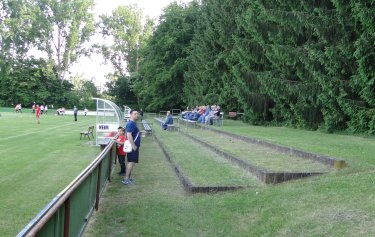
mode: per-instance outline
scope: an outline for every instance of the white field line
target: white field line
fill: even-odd
[[[58,126],[48,128],[38,131],[26,133],[21,134],[7,137],[5,138],[1,138],[0,141],[10,140],[11,139],[25,136],[33,134],[35,134],[51,130],[62,127],[68,126],[73,124],[77,124],[77,122],[71,122],[73,123],[70,123]],[[79,123],[84,123],[82,122],[78,122]],[[87,124],[89,124],[88,122]]]

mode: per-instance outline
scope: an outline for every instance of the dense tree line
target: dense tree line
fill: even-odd
[[[286,124],[292,126],[313,129],[321,128],[328,131],[345,129],[357,132],[375,133],[375,29],[375,1],[339,0],[302,1],[226,0],[221,1],[203,0],[186,5],[173,3],[166,9],[147,46],[142,49],[142,60],[140,64],[140,77],[135,92],[140,94],[140,103],[150,110],[218,103],[223,106],[225,111],[244,111],[246,121],[256,124]]]
[[[98,94],[94,84],[89,81],[79,86],[66,80],[68,71],[80,56],[89,54],[90,49],[83,46],[88,41],[95,31],[95,24],[92,11],[93,7],[93,0],[73,0],[69,1],[51,0],[2,0],[0,4],[0,106],[11,106],[20,103],[24,106],[30,106],[33,102],[59,106],[71,107],[75,105],[80,107],[90,106],[91,102],[87,99]],[[37,53],[42,56],[33,55]]]
[[[258,0],[200,0],[185,4],[173,3],[166,7],[156,26],[150,18],[143,21],[143,13],[135,6],[120,6],[109,15],[102,15],[98,24],[93,21],[93,0],[74,0],[70,1],[52,0],[5,0],[0,2],[0,104],[8,106],[15,103],[28,104],[35,100],[58,104],[87,103],[89,96],[98,96],[92,82],[83,83],[79,79],[73,84],[65,80],[70,67],[81,55],[87,55],[92,51],[99,52],[114,69],[109,78],[106,95],[121,106],[125,104],[154,111],[206,104],[220,104],[225,111],[240,111],[245,113],[244,119],[253,124],[282,124],[309,129],[342,130],[375,133],[375,29],[375,0],[369,0],[270,1]],[[95,31],[95,26],[110,44],[96,45],[85,49],[84,45]],[[45,54],[44,59],[38,59],[29,54],[35,49]]]

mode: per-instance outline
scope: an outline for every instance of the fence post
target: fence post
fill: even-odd
[[[96,198],[95,209],[97,212],[99,204],[100,191],[101,181],[100,183],[101,177],[101,171],[102,165],[102,161],[100,161],[98,168],[98,172],[97,185]]]
[[[65,203],[65,207],[64,224],[64,237],[69,237],[70,218],[70,196],[66,199]]]
[[[111,182],[111,178],[112,162],[113,156],[112,152],[113,154],[112,148],[113,150],[113,145],[110,150],[109,162],[108,169],[108,181]],[[115,158],[116,160],[116,157]]]

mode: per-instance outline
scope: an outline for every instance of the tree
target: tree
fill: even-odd
[[[0,98],[0,102],[7,106],[17,103],[28,105],[34,101],[65,106],[74,101],[78,101],[76,95],[72,91],[72,85],[68,82],[62,81],[71,64],[75,62],[79,56],[88,52],[83,46],[94,31],[93,14],[89,12],[93,5],[93,0],[74,0],[70,1],[48,0],[35,1],[31,0],[5,0],[0,2]],[[47,53],[48,60],[36,58],[30,55],[34,49]]]
[[[190,43],[194,33],[194,29],[196,22],[198,9],[198,5],[195,1],[187,5],[178,5],[176,2],[171,4],[164,9],[164,13],[160,18],[160,23],[154,33],[147,45],[142,51],[142,57],[140,63],[139,72],[140,76],[137,81],[136,92],[140,99],[141,106],[149,110],[158,110],[168,108],[181,108],[183,103],[183,88],[185,80],[184,75],[188,65],[186,60]]]
[[[98,91],[98,90],[93,81],[89,81],[85,79],[80,75],[75,75],[77,76],[74,76],[69,79],[73,85],[73,89],[74,95],[73,100],[75,103],[74,105],[78,106],[78,108],[82,108],[86,107],[91,108],[95,108],[95,104],[93,99],[91,98],[95,98],[100,97]]]
[[[0,82],[0,99],[3,103],[4,106],[11,106],[15,104],[20,103],[25,106],[30,106],[34,101],[38,103],[52,104],[64,106],[69,103],[70,93],[72,89],[72,85],[68,81],[62,83],[57,77],[56,70],[47,62],[42,59],[27,59],[25,60],[14,61],[11,69],[2,74]]]
[[[116,104],[121,105],[125,105],[129,106],[133,108],[138,106],[138,99],[134,92],[132,87],[131,84],[130,76],[111,75],[109,80],[106,84],[107,89],[106,94],[112,98]]]
[[[188,68],[185,74],[184,97],[184,102],[189,105],[202,104],[219,104],[226,110],[237,110],[243,107],[238,102],[236,95],[237,88],[232,73],[233,62],[231,60],[231,53],[235,42],[233,37],[239,33],[236,24],[236,19],[247,6],[246,1],[238,0],[234,1],[228,0],[223,1],[205,0],[200,7],[199,17],[189,53],[188,60]]]
[[[141,22],[143,14],[135,5],[131,6],[120,6],[115,9],[110,16],[106,15],[100,16],[100,21],[99,26],[103,36],[113,42],[112,44],[107,44],[99,45],[101,52],[106,60],[110,62],[120,76],[123,77],[127,75],[131,72],[136,72],[138,69],[138,60],[139,44],[142,33],[142,24]]]
[[[36,48],[46,53],[47,53],[49,60],[55,63],[58,76],[61,80],[66,79],[66,74],[73,63],[75,63],[80,56],[89,54],[89,50],[84,47],[84,44],[88,41],[95,31],[94,17],[92,12],[93,8],[93,0],[72,0],[68,1],[62,0],[41,0],[37,2],[39,9],[38,21],[44,27],[41,29],[43,36]]]

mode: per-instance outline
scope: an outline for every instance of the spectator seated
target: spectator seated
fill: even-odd
[[[156,121],[159,122],[163,130],[177,130],[180,128],[174,124],[173,123],[173,117],[172,119],[172,123],[167,123],[167,124],[165,123],[169,120],[167,118],[164,122],[164,120],[160,118],[155,118]]]

